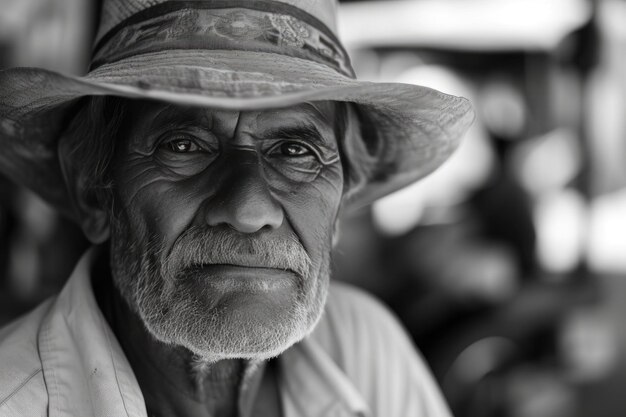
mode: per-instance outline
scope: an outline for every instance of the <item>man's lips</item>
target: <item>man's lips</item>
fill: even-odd
[[[210,264],[201,264],[193,267],[194,270],[239,270],[243,271],[247,273],[253,273],[254,271],[265,272],[278,272],[296,274],[296,272],[290,269],[280,268],[277,267],[259,264],[255,264],[219,263],[212,263]]]
[[[209,275],[213,277],[218,278],[257,279],[284,279],[286,278],[293,279],[294,275],[299,275],[291,269],[284,269],[273,267],[269,267],[265,265],[258,265],[254,266],[248,265],[233,264],[227,263],[223,264],[203,264],[192,268],[194,271]]]
[[[230,264],[203,264],[193,268],[193,269],[201,280],[215,285],[222,286],[219,282],[228,283],[225,288],[236,288],[250,290],[258,290],[265,291],[291,287],[296,283],[296,273],[290,270],[281,269],[262,266],[254,266]]]

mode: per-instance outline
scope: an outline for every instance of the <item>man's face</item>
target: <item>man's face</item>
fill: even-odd
[[[265,111],[221,111],[195,107],[181,107],[152,102],[130,102],[112,166],[114,188],[111,233],[112,271],[115,284],[131,307],[138,313],[151,333],[161,341],[183,346],[209,360],[237,357],[262,359],[275,356],[310,332],[321,315],[326,296],[329,276],[329,258],[333,231],[343,189],[343,176],[335,130],[336,106],[332,103],[303,104],[285,109]]]

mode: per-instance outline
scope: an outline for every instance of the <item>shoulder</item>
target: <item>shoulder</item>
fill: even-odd
[[[365,319],[370,319],[397,322],[390,310],[376,298],[363,290],[348,284],[339,282],[333,282],[330,287],[329,292],[327,308],[327,313],[333,315],[350,313],[350,320],[359,322]]]
[[[27,415],[40,416],[46,415],[47,396],[40,357],[38,351],[38,335],[41,324],[50,306],[50,301],[44,303],[31,312],[0,329],[0,417]]]
[[[384,354],[387,349],[397,350],[399,348],[407,350],[412,355],[415,351],[410,340],[394,314],[384,305],[371,295],[362,290],[346,284],[334,282],[330,288],[324,315],[315,331],[313,336],[338,363],[344,362],[348,357],[354,357],[354,353],[362,349],[368,349],[371,353]]]
[[[333,283],[330,289],[325,313],[312,337],[331,357],[362,394],[372,409],[374,415],[399,416],[413,415],[445,417],[449,417],[449,412],[428,367],[395,315],[377,299],[361,290],[345,284]]]

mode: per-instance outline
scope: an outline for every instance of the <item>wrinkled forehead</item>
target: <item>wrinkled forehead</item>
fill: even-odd
[[[245,129],[270,130],[281,127],[312,125],[318,129],[322,135],[328,138],[334,138],[340,120],[338,103],[330,101],[307,102],[284,108],[261,110],[250,110],[236,111],[194,106],[183,106],[174,104],[143,100],[129,100],[126,104],[125,114],[126,128],[143,130],[147,128],[166,128],[171,125],[180,124],[200,124],[209,129],[221,129],[226,131],[234,129],[240,122],[245,124]]]

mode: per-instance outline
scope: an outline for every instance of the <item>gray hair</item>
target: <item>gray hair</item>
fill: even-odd
[[[119,132],[123,124],[126,105],[124,100],[116,97],[108,96],[91,96],[83,98],[77,105],[78,111],[68,125],[59,142],[59,154],[64,160],[64,168],[66,176],[80,179],[85,190],[95,193],[95,197],[101,203],[112,204],[110,192],[112,185],[110,166],[114,156]]]

